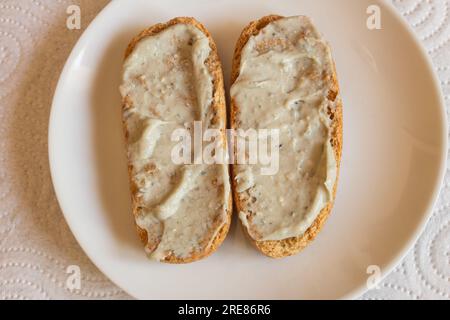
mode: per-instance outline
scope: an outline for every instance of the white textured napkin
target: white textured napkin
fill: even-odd
[[[50,177],[47,152],[47,128],[53,92],[64,63],[71,49],[87,25],[106,4],[108,0],[0,0],[0,299],[130,298],[125,293],[114,285],[94,267],[75,241],[63,218],[55,198]],[[432,218],[420,240],[404,260],[379,286],[364,295],[363,299],[387,299],[391,298],[412,299],[450,299],[450,173],[447,172],[445,185]],[[416,31],[432,58],[441,80],[447,104],[450,96],[450,33],[449,0],[393,0],[394,4]],[[70,30],[66,29],[67,7],[74,3],[82,9],[82,30]],[[71,293],[67,287],[68,269],[72,264],[81,267],[82,289]]]

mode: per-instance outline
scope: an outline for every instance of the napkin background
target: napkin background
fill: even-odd
[[[93,266],[73,237],[58,207],[50,178],[47,149],[47,128],[53,94],[61,70],[72,48],[88,24],[109,1],[106,0],[0,0],[0,299],[129,299],[128,295],[114,285]],[[448,170],[438,203],[423,235],[401,264],[376,288],[363,295],[362,299],[450,299],[450,173]],[[440,78],[448,110],[450,97],[450,2],[446,0],[392,0],[393,4],[414,29],[430,54]],[[71,293],[66,287],[66,270],[69,265],[79,265],[82,271],[82,289]],[[66,9],[71,4],[78,4],[82,10],[82,30],[68,30],[65,26],[67,16]]]

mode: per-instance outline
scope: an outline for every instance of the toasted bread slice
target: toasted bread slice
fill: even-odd
[[[329,198],[310,220],[302,232],[285,238],[279,234],[266,232],[266,239],[263,232],[271,229],[263,224],[272,224],[271,217],[276,222],[284,222],[290,219],[280,220],[276,215],[282,215],[281,208],[286,201],[284,194],[274,201],[265,203],[268,207],[258,206],[258,202],[266,200],[258,198],[258,194],[266,198],[277,192],[277,186],[267,188],[266,193],[248,189],[250,184],[243,188],[239,186],[240,173],[249,166],[232,166],[232,189],[235,202],[245,232],[250,240],[264,255],[274,258],[282,258],[296,254],[308,245],[317,235],[323,226],[332,209],[336,192],[341,157],[342,143],[342,106],[334,63],[330,53],[328,58],[324,58],[326,67],[322,74],[316,75],[313,68],[310,78],[303,81],[322,81],[317,87],[321,89],[328,88],[323,93],[323,102],[327,108],[326,114],[329,133],[328,140],[332,156],[334,155],[334,172],[335,176],[332,184],[329,188]],[[257,111],[242,112],[247,108],[253,108],[251,103],[239,103],[235,87],[237,82],[243,82],[253,90],[258,87],[253,83],[258,82],[258,86],[265,86],[256,76],[252,78],[252,70],[245,69],[246,74],[242,75],[242,61],[247,45],[251,39],[248,50],[248,57],[258,57],[260,55],[269,54],[273,49],[282,55],[287,48],[299,48],[298,54],[303,54],[301,48],[308,48],[312,43],[321,47],[320,52],[329,53],[328,45],[322,41],[321,37],[313,27],[309,19],[305,17],[294,17],[300,21],[293,21],[291,25],[300,29],[295,31],[295,37],[291,38],[284,34],[285,28],[280,25],[273,27],[272,38],[265,28],[269,25],[286,18],[276,15],[270,15],[250,23],[242,32],[235,49],[232,70],[231,110],[230,114],[231,126],[234,130],[241,128],[248,130],[248,123],[260,123],[251,117],[256,117]],[[276,122],[277,114],[271,114],[272,109],[278,106],[268,104],[261,114],[269,115],[266,124],[274,126],[272,121]],[[304,205],[301,201],[292,201],[287,204],[295,204],[290,215],[296,215],[295,210]],[[294,121],[301,121],[291,117],[284,121],[288,128],[298,124]],[[302,191],[298,188],[294,187],[286,189],[286,197]],[[267,72],[259,72],[257,76],[264,77],[264,81],[271,81],[270,76]],[[279,175],[275,175],[272,184],[278,183]],[[299,77],[309,77],[302,74],[302,70],[297,70]],[[267,33],[261,36],[261,43],[256,37],[263,32]],[[281,152],[280,163],[283,167],[283,152]],[[252,104],[257,104],[258,98],[253,97]],[[257,51],[256,55],[251,56],[251,49]],[[258,188],[258,181],[255,181],[254,189]],[[269,219],[264,220],[265,215],[270,214]],[[254,94],[247,90],[244,95]],[[259,68],[260,64],[254,64],[255,68]],[[285,231],[289,230],[289,226],[285,226]],[[274,81],[272,87],[277,86]],[[294,174],[295,179],[299,178]],[[245,102],[245,98],[240,99]],[[288,146],[279,146],[285,148]]]
[[[126,50],[121,90],[123,101],[123,122],[128,154],[132,208],[139,235],[149,256],[161,262],[177,264],[194,262],[213,253],[223,241],[229,229],[232,210],[232,200],[229,182],[228,167],[224,165],[196,165],[174,164],[171,158],[171,135],[174,130],[187,127],[191,130],[193,121],[201,121],[204,127],[218,129],[224,133],[226,126],[226,111],[222,70],[216,46],[210,34],[205,27],[193,18],[179,17],[164,23],[157,24],[145,30],[133,39]]]

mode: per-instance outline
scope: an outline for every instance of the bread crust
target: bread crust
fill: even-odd
[[[177,17],[165,23],[160,23],[152,26],[138,34],[129,44],[125,53],[125,59],[132,53],[138,43],[145,38],[158,34],[169,27],[178,24],[188,24],[194,26],[202,32],[208,38],[211,51],[206,63],[209,71],[213,79],[213,99],[211,107],[215,112],[215,119],[223,119],[223,123],[227,123],[227,116],[222,68],[216,45],[208,30],[199,22],[191,17]],[[232,209],[232,193],[226,201],[226,221],[217,233],[214,229],[209,231],[216,234],[210,245],[206,250],[199,252],[192,252],[191,255],[185,258],[179,258],[172,254],[166,257],[162,262],[172,264],[184,264],[194,262],[204,258],[215,252],[224,240],[228,232],[231,223]],[[133,207],[133,214],[135,218],[137,217],[138,205],[138,199],[135,197],[137,193],[137,187],[133,184],[132,176],[133,166],[129,163],[128,168]],[[136,225],[137,231],[142,242],[147,246],[149,236],[146,230],[143,229]],[[123,109],[127,108],[129,102],[125,97],[122,102]],[[123,119],[123,125],[126,139],[128,136],[128,130],[125,122]]]
[[[331,144],[336,157],[337,171],[337,177],[336,182],[333,188],[332,199],[320,213],[313,223],[303,235],[286,239],[279,241],[256,241],[250,236],[246,227],[241,224],[244,231],[248,238],[260,252],[269,257],[274,258],[281,258],[291,256],[298,253],[313,241],[324,225],[331,211],[333,206],[337,188],[341,158],[343,138],[343,126],[342,103],[339,94],[339,87],[335,67],[333,62],[332,89],[327,97],[330,102],[335,102],[335,109],[330,115],[332,122]],[[270,23],[285,17],[277,15],[269,15],[252,22],[244,28],[236,45],[232,64],[231,83],[232,85],[239,76],[242,50],[251,36],[258,34],[260,30]],[[232,183],[232,191],[236,207],[239,212],[244,211],[244,204],[241,203],[237,189],[234,170],[231,171]],[[233,129],[237,128],[236,116],[239,111],[239,107],[233,99],[231,99],[230,122]]]

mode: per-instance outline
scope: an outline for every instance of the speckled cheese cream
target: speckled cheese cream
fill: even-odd
[[[302,235],[312,224],[322,210],[332,199],[332,193],[337,174],[337,165],[334,152],[330,142],[332,122],[328,114],[330,103],[327,97],[332,85],[333,63],[329,47],[323,40],[307,17],[299,16],[279,19],[262,28],[258,34],[251,36],[243,49],[240,64],[239,75],[231,89],[231,96],[239,110],[236,115],[236,122],[241,129],[279,129],[280,146],[279,153],[280,164],[278,173],[271,176],[262,176],[258,165],[243,165],[235,166],[235,179],[239,196],[248,200],[246,205],[247,211],[239,213],[240,219],[252,238],[257,241],[274,240],[281,240]]]
[[[146,249],[150,257],[157,260],[164,260],[169,254],[182,259],[190,256],[195,252],[203,252],[211,244],[218,232],[226,222],[229,194],[228,168],[224,165],[175,165],[171,159],[171,152],[176,143],[171,140],[172,131],[180,128],[191,129],[194,121],[202,121],[204,128],[225,128],[224,120],[212,123],[213,79],[206,64],[211,51],[208,38],[195,26],[188,24],[175,24],[155,35],[142,39],[127,58],[124,64],[121,95],[128,103],[122,114],[128,134],[127,142],[129,163],[132,167],[131,180],[137,189],[134,200],[137,211],[136,224],[148,232],[149,239]]]

